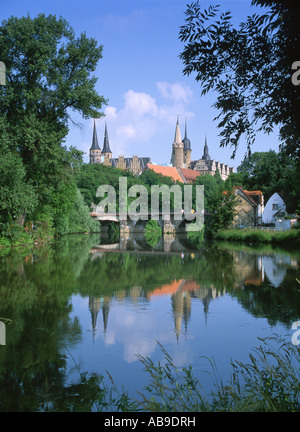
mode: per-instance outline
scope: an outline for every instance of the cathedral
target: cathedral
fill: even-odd
[[[187,126],[185,122],[185,135],[183,139],[181,139],[181,135],[178,117],[177,120],[174,141],[172,147],[171,166],[180,169],[184,168],[199,172],[199,174],[209,174],[214,176],[217,169],[219,170],[222,179],[226,180],[230,173],[234,172],[234,168],[227,165],[223,163],[217,162],[210,157],[207,142],[207,138],[205,137],[204,151],[201,159],[195,160],[191,160],[192,149],[191,148],[191,142],[187,136]]]
[[[102,151],[99,146],[98,141],[96,128],[94,120],[93,134],[92,143],[90,150],[90,163],[102,163],[106,165],[131,171],[135,174],[139,174],[146,168],[148,163],[151,163],[151,159],[148,157],[142,157],[134,156],[131,158],[125,158],[124,156],[120,156],[117,158],[113,158],[109,143],[109,139],[107,129],[107,124],[105,123],[104,141]]]
[[[226,180],[230,173],[234,172],[234,168],[223,163],[217,162],[210,157],[207,143],[207,139],[205,136],[205,143],[202,158],[198,159],[192,160],[192,155],[191,142],[187,136],[187,125],[185,121],[185,135],[182,140],[181,136],[179,120],[177,117],[174,140],[172,147],[171,161],[168,167],[173,167],[177,170],[185,169],[186,175],[188,175],[188,171],[194,171],[199,175],[206,174],[215,175],[217,168],[219,171],[222,179]],[[152,163],[150,157],[142,157],[134,156],[130,158],[120,156],[117,158],[113,158],[109,143],[107,128],[107,124],[105,123],[104,141],[102,151],[98,143],[96,127],[94,122],[92,144],[90,150],[90,163],[100,163],[130,171],[136,174],[140,174],[143,170],[148,168]]]

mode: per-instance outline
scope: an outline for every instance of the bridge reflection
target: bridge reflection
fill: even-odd
[[[190,252],[199,253],[199,250],[193,247],[189,241],[186,234],[166,234],[162,235],[154,246],[150,246],[146,240],[144,234],[140,233],[132,233],[128,236],[120,236],[119,241],[114,243],[109,243],[109,236],[106,234],[99,235],[99,244],[94,245],[90,252],[96,257],[106,252],[124,252],[141,253],[139,252],[148,253],[156,253],[181,254],[185,252]]]

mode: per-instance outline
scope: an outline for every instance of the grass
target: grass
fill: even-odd
[[[277,336],[268,338],[260,339],[261,345],[249,354],[250,363],[245,364],[236,361],[231,363],[232,369],[231,381],[225,385],[221,382],[216,382],[216,387],[209,397],[204,399],[200,380],[194,376],[191,367],[178,370],[167,352],[162,348],[165,358],[164,365],[154,365],[149,357],[140,357],[146,371],[150,376],[149,385],[144,389],[148,392],[141,395],[142,399],[136,405],[144,411],[157,412],[248,412],[295,412],[300,410],[300,349],[296,346],[282,340]],[[273,340],[280,343],[280,349],[272,347]],[[215,365],[211,362],[213,372],[215,372]]]
[[[300,244],[300,230],[296,229],[292,229],[288,231],[271,231],[256,229],[228,229],[226,230],[221,230],[213,237],[217,240],[222,240],[234,242],[240,242],[251,243],[253,244],[258,243],[281,244],[296,245]]]
[[[259,339],[261,344],[249,354],[249,364],[236,361],[231,362],[232,372],[230,381],[225,384],[219,379],[216,367],[213,361],[209,360],[212,374],[215,378],[215,386],[209,395],[204,397],[200,378],[195,376],[191,366],[187,367],[177,368],[172,359],[163,346],[159,344],[163,354],[163,362],[155,365],[149,357],[138,356],[144,367],[144,372],[149,375],[149,380],[143,391],[138,393],[139,399],[130,398],[124,388],[119,392],[109,372],[110,385],[105,385],[103,375],[94,382],[84,382],[88,386],[94,386],[93,394],[94,407],[99,412],[107,411],[112,412],[243,412],[300,412],[300,347],[287,342],[278,336],[273,336],[268,338]],[[69,409],[74,403],[74,398],[67,403]],[[77,395],[81,401],[82,397],[79,391]],[[80,410],[85,410],[80,404]],[[71,392],[74,397],[74,389]],[[81,387],[76,385],[77,390]]]

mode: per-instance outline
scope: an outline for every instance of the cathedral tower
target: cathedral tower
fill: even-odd
[[[109,140],[107,130],[107,124],[105,121],[105,127],[104,142],[102,151],[102,155],[109,158],[110,160],[112,157],[112,153],[110,149],[109,142]]]
[[[185,119],[185,136],[183,140],[182,139],[184,146],[184,167],[187,168],[189,167],[191,160],[191,152],[192,154],[191,146],[191,142],[187,137],[187,123]]]
[[[206,134],[205,136],[205,140],[204,153],[202,157],[203,160],[207,160],[207,161],[211,160],[208,149],[207,140]]]
[[[178,117],[177,118],[177,122],[175,132],[174,142],[172,146],[172,155],[171,162],[173,166],[174,167],[179,168],[183,168],[184,164],[184,145],[182,141],[181,136]]]
[[[90,163],[101,163],[101,150],[98,144],[98,141],[96,129],[95,121],[94,119],[93,136],[92,141],[92,145],[90,149]]]

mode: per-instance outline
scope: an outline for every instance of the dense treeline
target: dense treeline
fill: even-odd
[[[32,222],[39,227],[40,237],[48,236],[54,233],[63,234],[71,231],[91,228],[91,221],[86,216],[85,204],[77,188],[74,172],[78,167],[80,155],[76,149],[66,149],[63,144],[69,130],[70,113],[75,111],[85,119],[93,117],[99,118],[102,114],[101,109],[106,100],[94,90],[97,79],[93,74],[102,55],[102,46],[84,33],[77,37],[68,23],[62,18],[40,14],[32,20],[29,15],[21,18],[12,17],[0,23],[0,47],[1,59],[6,67],[6,85],[0,87],[0,234],[12,242],[24,238],[26,242],[28,236],[24,236],[24,222],[29,233],[32,229]],[[31,232],[33,238],[36,232]],[[84,219],[79,219],[80,214]]]

